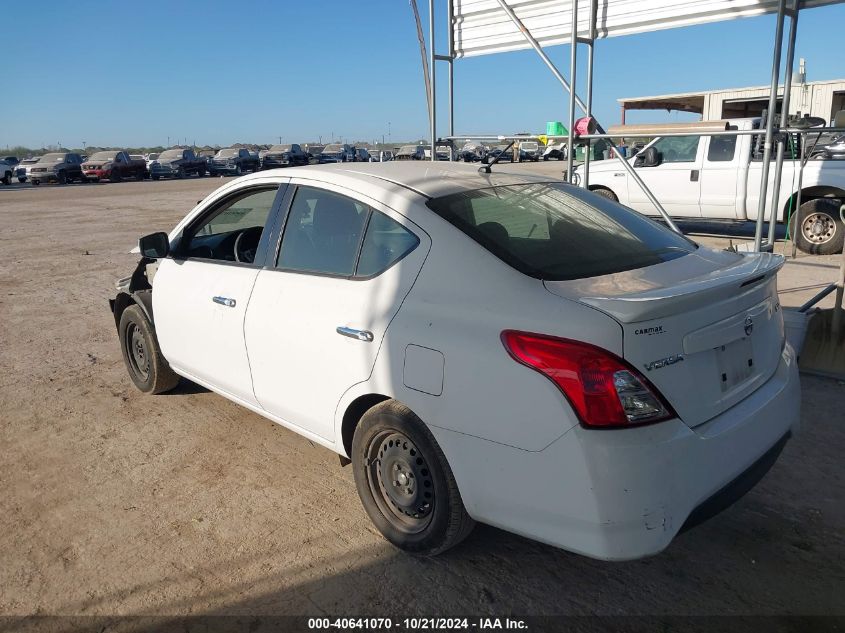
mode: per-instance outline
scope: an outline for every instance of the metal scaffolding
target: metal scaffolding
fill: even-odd
[[[755,230],[754,251],[773,250],[778,212],[777,205],[787,136],[784,132],[788,123],[790,89],[799,11],[802,7],[836,3],[836,0],[762,0],[759,7],[752,7],[736,16],[773,12],[777,15],[772,64],[771,87],[765,133],[761,186]],[[669,215],[601,125],[596,122],[597,134],[575,136],[575,106],[579,107],[585,115],[595,120],[592,112],[594,47],[598,32],[599,0],[580,0],[590,4],[586,38],[578,35],[579,0],[570,0],[571,8],[570,28],[568,39],[559,35],[546,39],[551,43],[569,42],[570,46],[570,81],[563,76],[507,0],[494,0],[530,47],[534,49],[569,95],[569,109],[567,145],[568,158],[567,181],[573,181],[574,144],[576,140],[605,139],[622,166],[641,189],[669,227],[680,232]],[[435,0],[429,0],[429,16],[430,76],[429,84],[431,160],[436,160],[437,125],[436,112],[436,61],[448,62],[448,81],[449,139],[455,139],[454,124],[454,75],[456,18],[454,8],[455,0],[447,0],[448,22],[448,55],[438,55],[435,51]],[[777,98],[784,34],[785,16],[790,18],[786,57],[785,88],[779,125],[775,125]],[[586,85],[587,103],[579,98],[574,89],[577,68],[579,44],[587,46]],[[646,22],[634,25],[626,23],[614,27],[621,33],[650,30]],[[772,202],[767,239],[763,240],[766,203],[770,194]],[[585,153],[584,175],[580,186],[589,187],[590,151]],[[769,188],[769,169],[775,140],[777,144],[773,185]],[[669,16],[660,28],[683,25],[677,16]],[[608,35],[608,0],[604,0],[603,33]],[[524,47],[510,41],[499,45],[497,51]],[[461,135],[470,138],[482,138],[477,135]],[[700,18],[705,22],[714,18]]]

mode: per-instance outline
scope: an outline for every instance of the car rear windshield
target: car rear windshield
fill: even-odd
[[[550,281],[568,280],[599,276],[645,267],[681,257],[695,250],[695,244],[661,225],[617,203],[586,191],[559,183],[531,183],[473,190],[432,199],[426,204],[437,214],[459,229],[510,266],[529,276]]]

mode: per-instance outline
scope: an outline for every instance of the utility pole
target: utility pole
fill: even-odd
[[[167,146],[169,149],[170,145],[170,136],[167,136]]]
[[[279,138],[279,143],[281,146],[282,142],[282,138],[281,136],[277,137]]]

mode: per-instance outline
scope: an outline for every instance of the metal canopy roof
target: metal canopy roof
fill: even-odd
[[[599,38],[604,38],[760,15],[777,12],[778,0],[598,0],[597,33]],[[531,48],[530,44],[509,18],[496,0],[453,0],[452,24],[455,57],[470,57]],[[540,44],[544,46],[568,43],[571,35],[572,3],[568,0],[506,0],[508,4]],[[581,0],[578,4],[578,37],[589,37],[590,0]],[[802,0],[800,8],[807,8],[841,3],[845,0]]]

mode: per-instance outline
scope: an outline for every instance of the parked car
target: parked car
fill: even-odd
[[[151,166],[151,178],[154,180],[170,177],[177,178],[184,178],[191,174],[201,177],[206,175],[206,164],[205,160],[199,157],[190,149],[169,149],[161,153],[156,161]]]
[[[355,148],[347,144],[328,144],[323,149],[319,156],[319,164],[345,162],[355,162],[356,153]]]
[[[15,174],[16,166],[10,163],[5,159],[0,159],[0,182],[5,185],[10,185]]]
[[[542,151],[539,142],[535,141],[522,141],[519,145],[519,156],[518,161],[523,162],[527,161],[538,162],[543,152]]]
[[[133,158],[124,151],[101,151],[93,154],[82,166],[84,177],[91,182],[97,182],[101,180],[108,180],[112,182],[119,182],[124,179],[144,180],[146,173],[146,162],[140,154],[137,158]]]
[[[160,153],[150,153],[145,156],[146,166],[146,173],[147,177],[151,177],[151,168],[153,163],[157,162]]]
[[[474,166],[445,162],[424,170],[397,162],[329,170],[318,167],[250,176],[228,183],[210,195],[169,232],[146,235],[138,242],[142,258],[110,302],[130,379],[143,393],[172,390],[182,375],[334,451],[351,464],[362,505],[386,540],[413,553],[437,554],[461,542],[477,520],[597,559],[626,560],[660,553],[681,530],[702,521],[751,488],[772,465],[799,422],[801,396],[795,352],[785,339],[776,276],[784,258],[770,253],[741,254],[702,246],[602,196],[546,177],[478,173]]]
[[[309,164],[319,163],[319,157],[325,147],[321,145],[307,145],[306,148],[306,153],[309,159]]]
[[[425,159],[424,146],[420,145],[403,145],[396,153],[394,161],[419,160]]]
[[[362,148],[356,148],[355,153],[355,162],[370,162],[370,154],[368,149]]]
[[[16,167],[16,171],[15,175],[19,183],[23,183],[27,181],[31,167],[35,165],[40,159],[40,157],[30,157],[20,161]]]
[[[244,173],[260,171],[260,160],[257,155],[253,155],[250,151],[244,148],[226,148],[218,151],[211,161],[210,168],[211,175],[230,175],[239,176]]]
[[[265,156],[262,165],[262,169],[269,169],[293,166],[309,165],[309,157],[299,144],[281,144],[279,145],[273,145]]]
[[[20,162],[19,158],[15,156],[6,156],[2,158],[7,164],[13,168],[13,170],[17,168],[17,166]]]
[[[508,162],[512,162],[513,158],[513,148],[506,149],[507,146],[498,146],[488,152],[482,160],[483,163],[487,164],[492,162],[497,158],[499,163]]]
[[[27,170],[33,185],[52,182],[63,184],[74,181],[87,182],[81,168],[82,162],[79,154],[68,152],[52,152],[41,156],[37,163]]]
[[[671,216],[679,218],[703,218],[737,221],[756,221],[762,169],[762,133],[758,135],[732,136],[704,136],[694,135],[656,138],[635,156],[628,161]],[[793,209],[797,194],[797,160],[784,160],[779,198],[775,206],[777,222],[790,222],[790,232],[798,248],[806,253],[833,254],[842,252],[845,230],[839,214],[840,205],[845,201],[845,162],[837,160],[809,160],[804,168],[801,208]],[[590,168],[590,189],[643,213],[654,215],[656,211],[640,188],[619,165],[616,159],[598,162]],[[760,129],[760,119],[735,119],[730,122],[740,130]],[[767,197],[764,216],[768,222],[772,212],[771,196]],[[792,144],[796,157],[802,155],[796,139]],[[581,179],[583,168],[577,167],[576,176]]]
[[[370,152],[370,162],[387,162],[393,160],[394,158],[393,152],[389,150],[374,150]]]
[[[549,143],[543,152],[542,157],[543,161],[546,161],[554,159],[561,161],[566,159],[568,155],[566,144],[566,142],[562,142],[558,143]]]

